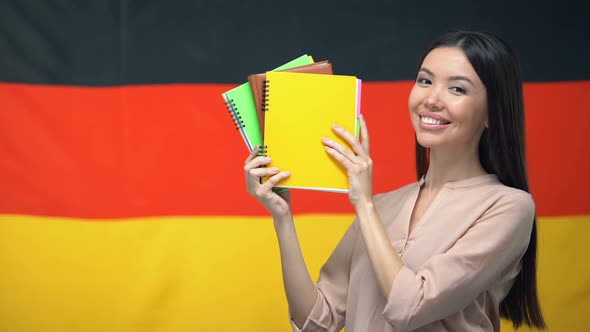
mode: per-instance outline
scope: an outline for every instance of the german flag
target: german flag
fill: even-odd
[[[589,173],[590,153],[585,137],[590,128],[590,72],[582,5],[561,0],[559,8],[530,0],[519,6],[513,2],[366,2],[346,1],[313,3],[287,2],[112,0],[76,2],[63,0],[36,1],[1,1],[0,6],[0,331],[20,332],[45,331],[290,331],[276,239],[269,215],[246,192],[241,166],[248,153],[226,110],[220,94],[245,81],[248,74],[265,71],[307,52],[317,60],[331,59],[336,73],[355,75],[363,79],[362,107],[371,133],[376,193],[390,191],[415,180],[413,131],[408,116],[407,101],[420,53],[435,35],[456,28],[490,31],[506,39],[518,52],[524,70],[528,171],[539,220],[539,289],[543,310],[551,331],[578,331],[590,328],[590,268],[588,262],[590,223]],[[355,216],[344,194],[294,192],[294,212],[305,258],[313,278]]]

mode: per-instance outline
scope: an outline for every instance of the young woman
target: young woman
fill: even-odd
[[[541,328],[545,326],[538,302],[536,288],[536,223],[534,202],[528,192],[524,148],[524,109],[519,65],[511,49],[503,42],[489,33],[459,32],[448,33],[438,38],[423,56],[409,100],[410,118],[416,134],[416,164],[419,181],[391,192],[372,196],[372,161],[369,154],[369,137],[365,121],[361,118],[361,142],[348,132],[336,126],[332,129],[352,146],[352,151],[330,139],[323,139],[326,151],[347,169],[350,185],[349,198],[356,211],[356,218],[322,269],[316,286],[312,281],[304,262],[289,206],[289,192],[277,193],[272,190],[274,184],[290,175],[275,168],[259,168],[269,163],[269,158],[257,156],[257,149],[247,158],[244,169],[248,190],[272,214],[280,248],[284,283],[294,331],[338,331],[344,326],[347,332],[366,331],[499,331],[501,316],[511,320],[516,327],[525,324]],[[272,175],[266,183],[260,184],[259,177]]]

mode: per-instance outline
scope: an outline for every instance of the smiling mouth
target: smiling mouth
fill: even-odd
[[[420,122],[421,122],[428,125],[446,125],[452,123],[450,122],[437,119],[425,116],[420,116]]]

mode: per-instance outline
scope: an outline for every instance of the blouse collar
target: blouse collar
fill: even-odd
[[[494,174],[486,174],[455,181],[450,181],[445,184],[445,187],[452,189],[464,188],[477,186],[488,183],[498,182],[498,177]],[[425,180],[425,176],[422,176],[418,183],[421,187]]]

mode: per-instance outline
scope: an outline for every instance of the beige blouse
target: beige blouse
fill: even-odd
[[[483,175],[459,181],[447,183],[409,235],[408,228],[411,214],[423,180],[394,191],[375,196],[375,203],[393,246],[405,264],[395,279],[388,297],[383,296],[375,276],[356,221],[351,225],[322,269],[317,283],[318,295],[315,306],[301,329],[291,322],[294,331],[338,331],[344,326],[347,332],[388,331],[500,331],[499,305],[506,296],[521,268],[520,261],[529,243],[535,212],[534,203],[529,193],[500,184],[495,175]]]

